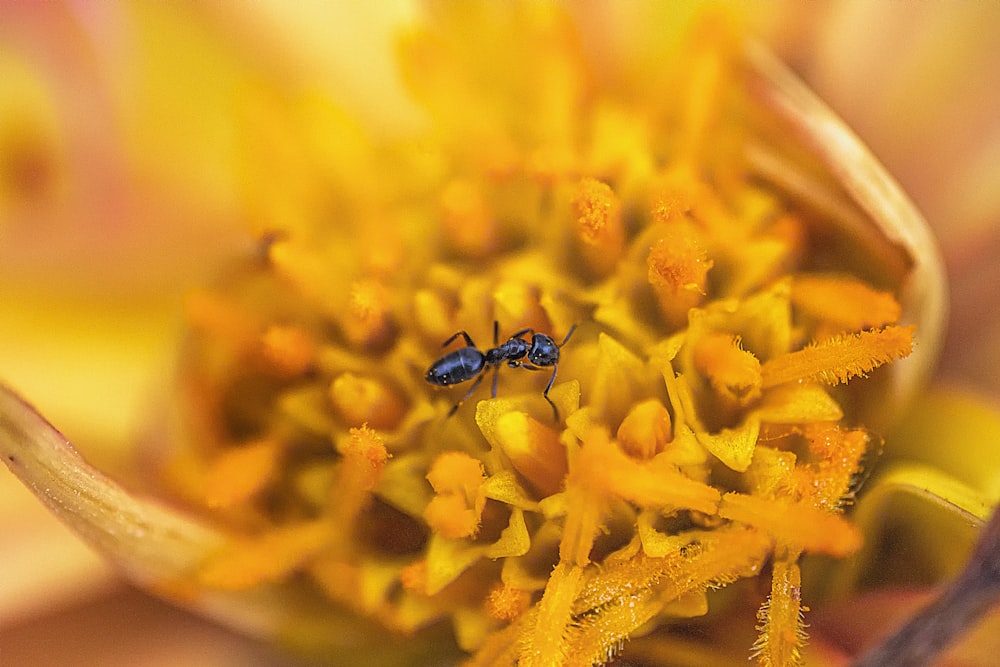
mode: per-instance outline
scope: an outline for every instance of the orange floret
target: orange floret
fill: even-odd
[[[831,276],[799,275],[793,280],[791,296],[793,304],[808,315],[822,321],[831,332],[846,331],[857,331],[876,328],[895,323],[900,317],[901,307],[891,293],[875,289],[858,279],[846,276]]]
[[[706,297],[707,275],[714,263],[709,259],[703,238],[692,225],[684,222],[663,225],[659,238],[654,242],[647,257],[648,280],[659,300],[660,306],[668,322],[673,324],[685,321],[688,309],[700,303]]]
[[[381,478],[383,469],[389,456],[382,438],[366,424],[359,428],[350,428],[349,437],[337,469],[336,482],[331,488],[332,513],[339,527],[346,531],[353,527],[356,518],[370,499],[370,494]]]
[[[434,490],[439,493],[458,493],[469,494],[479,488],[485,479],[485,472],[482,462],[475,458],[462,452],[453,451],[443,453],[436,458],[430,470],[427,474],[427,478]]]
[[[499,620],[511,621],[521,615],[528,607],[530,603],[530,596],[527,591],[504,584],[500,584],[491,591],[486,602],[486,609],[490,616]]]
[[[593,178],[587,177],[578,182],[576,196],[573,201],[578,216],[576,229],[581,249],[590,268],[598,275],[604,275],[612,269],[624,250],[624,232],[621,208],[621,203],[608,185]]]
[[[558,434],[552,429],[522,412],[508,412],[497,418],[495,426],[495,438],[515,469],[537,490],[542,498],[560,490],[567,470],[566,451],[565,447],[559,440]]]
[[[717,394],[733,404],[743,405],[760,397],[762,383],[760,361],[751,353],[742,349],[739,338],[720,333],[706,336],[697,341],[694,351],[694,364],[703,374]]]
[[[661,176],[653,189],[653,200],[650,202],[653,218],[656,223],[667,224],[680,221],[693,210],[695,203],[699,198],[699,191],[703,188],[688,168],[678,167]]]
[[[427,475],[428,480],[436,493],[424,510],[423,517],[434,531],[447,538],[472,537],[478,532],[481,518],[486,499],[483,484],[486,479],[482,463],[469,455],[461,452],[447,452],[438,456]]]
[[[619,426],[616,436],[624,452],[637,459],[648,459],[663,449],[671,439],[671,418],[666,408],[658,399],[649,399],[635,405]]]
[[[453,539],[474,536],[479,530],[479,514],[469,507],[463,497],[455,494],[436,495],[430,502],[422,515],[433,530],[445,537]]]
[[[379,347],[391,336],[392,330],[388,290],[376,280],[361,280],[353,282],[349,288],[347,306],[343,314],[338,320],[346,337],[353,345],[361,347]]]
[[[280,375],[287,377],[292,377],[304,374],[315,363],[316,345],[312,337],[301,328],[293,326],[272,325],[265,330],[260,339],[261,353],[265,361]]]
[[[276,441],[268,439],[239,445],[226,450],[214,461],[209,470],[205,485],[204,499],[207,506],[213,508],[226,508],[247,501],[273,480],[282,455],[282,446]]]
[[[405,410],[405,402],[394,389],[376,378],[359,376],[352,373],[343,373],[334,379],[328,392],[332,403],[350,425],[360,426],[369,422],[374,428],[389,429],[398,424]]]
[[[289,576],[304,563],[326,546],[331,536],[330,524],[326,519],[289,524],[250,538],[234,540],[231,545],[204,563],[198,574],[198,581],[206,587],[233,590],[244,590],[263,583],[278,581]]]
[[[647,260],[649,281],[659,295],[675,297],[686,294],[704,295],[705,291],[707,274],[712,265],[702,241],[696,231],[689,225],[679,223],[671,225],[665,225],[661,236],[651,247]]]
[[[871,436],[863,430],[847,430],[830,426],[811,426],[806,429],[810,450],[819,460],[814,464],[797,466],[792,473],[788,483],[793,497],[809,501],[818,507],[837,512],[850,497],[852,481],[861,470],[861,461],[866,452]]]

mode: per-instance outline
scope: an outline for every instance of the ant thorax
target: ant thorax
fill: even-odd
[[[524,358],[529,353],[529,346],[528,342],[520,338],[511,338],[495,348],[488,349],[485,354],[487,364],[495,366],[506,362],[510,363]]]

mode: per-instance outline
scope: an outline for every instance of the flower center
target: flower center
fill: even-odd
[[[824,240],[835,224],[746,171],[738,90],[727,43],[707,42],[690,54],[691,70],[676,74],[674,94],[636,106],[588,81],[586,62],[566,34],[568,23],[546,14],[533,26],[546,50],[544,65],[490,78],[494,95],[475,87],[491,63],[454,57],[470,47],[461,37],[415,32],[404,47],[412,83],[437,124],[421,146],[379,146],[327,203],[269,241],[265,259],[238,268],[226,283],[191,298],[193,341],[186,375],[193,446],[169,473],[177,490],[247,537],[206,564],[199,580],[208,587],[245,588],[294,577],[306,580],[330,600],[404,633],[449,618],[459,647],[475,655],[472,665],[601,663],[639,629],[708,610],[708,591],[771,569],[771,593],[759,610],[757,654],[766,665],[797,656],[804,638],[798,562],[803,553],[846,556],[860,547],[861,533],[841,516],[873,439],[850,415],[855,396],[844,385],[910,353],[913,330],[898,324],[900,309],[892,290],[832,265]],[[467,89],[448,76],[452,67],[465,67]],[[552,343],[532,357],[535,333]],[[525,354],[499,354],[521,339]],[[449,411],[474,386],[465,406]]]

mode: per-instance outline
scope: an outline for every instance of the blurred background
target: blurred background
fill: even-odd
[[[148,416],[170,387],[185,290],[204,280],[226,259],[252,250],[254,180],[267,176],[265,156],[247,154],[245,134],[263,132],[276,150],[290,150],[281,132],[250,113],[254,101],[292,90],[324,90],[374,135],[402,135],[421,122],[394,71],[394,35],[422,12],[419,3],[230,2],[154,3],[23,2],[0,0],[0,378],[36,405],[95,465],[113,475],[128,470],[129,444],[150,426]],[[951,325],[938,380],[991,404],[1000,396],[1000,113],[1000,43],[995,39],[1000,3],[892,3],[846,1],[751,3],[747,22],[857,131],[911,195],[940,239],[952,285]],[[189,616],[130,588],[56,520],[5,470],[0,468],[0,661],[5,665],[280,665],[293,663],[260,644]],[[656,25],[643,19],[650,4],[589,1],[572,6],[583,39],[613,61],[656,37]]]

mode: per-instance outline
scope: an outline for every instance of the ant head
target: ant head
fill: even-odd
[[[550,336],[543,334],[536,333],[532,335],[531,347],[527,355],[530,362],[538,366],[550,366],[558,362],[560,353],[559,347]]]

